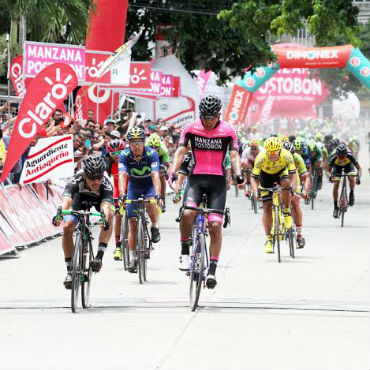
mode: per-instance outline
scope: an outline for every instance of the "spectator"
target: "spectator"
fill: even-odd
[[[106,132],[109,134],[110,132],[114,130],[115,126],[115,121],[111,119],[106,119],[104,122],[104,127],[106,128]]]
[[[87,113],[87,118],[88,120],[92,120],[95,121],[95,115],[93,110],[91,109],[89,109]]]

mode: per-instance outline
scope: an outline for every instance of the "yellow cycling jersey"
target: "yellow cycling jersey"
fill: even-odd
[[[306,173],[307,173],[307,168],[303,159],[298,153],[294,153],[293,156],[294,163],[297,171],[297,175],[301,176],[302,175]]]
[[[256,158],[254,163],[254,167],[251,173],[255,176],[259,176],[262,171],[269,174],[276,174],[283,170],[287,167],[289,174],[294,174],[296,170],[292,154],[286,149],[281,149],[281,152],[279,158],[276,162],[272,162],[269,158],[268,152],[259,153]]]

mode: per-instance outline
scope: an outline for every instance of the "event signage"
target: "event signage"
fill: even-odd
[[[151,66],[150,62],[131,62],[130,69],[130,84],[126,87],[128,88],[141,89],[149,89],[151,86]]]
[[[25,88],[23,78],[23,55],[19,55],[14,58],[13,59],[10,65],[10,76],[14,89],[18,97],[23,97],[25,93]]]
[[[208,71],[206,74],[205,70],[201,70],[198,75],[195,81],[197,87],[199,92],[200,98],[202,98],[204,94],[204,93],[208,80],[212,73],[212,71]]]
[[[226,121],[233,125],[240,125],[245,123],[246,116],[250,102],[252,94],[248,91],[236,84],[235,83],[232,93],[231,97],[225,117]]]
[[[58,180],[62,178],[67,178],[73,176],[74,171],[73,152],[73,135],[65,135],[63,136],[55,136],[38,140],[36,146],[32,147],[23,167],[20,182],[22,184],[28,184],[38,182],[44,182],[48,180]]]
[[[73,69],[66,64],[59,63],[55,63],[43,69],[31,82],[28,88],[19,111],[13,131],[8,149],[6,160],[0,181],[4,181],[19,158],[29,145],[32,140],[42,128],[43,124],[49,119],[54,111],[62,101],[63,102],[78,84],[77,78]]]
[[[62,44],[55,44],[26,41],[24,47],[24,73],[25,77],[34,77],[46,67],[54,63],[64,63],[69,65],[74,70],[79,81],[85,81],[85,48],[81,46]]]

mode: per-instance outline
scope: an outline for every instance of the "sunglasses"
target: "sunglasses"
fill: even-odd
[[[99,180],[100,182],[103,178],[103,174],[98,174],[100,175],[86,175],[86,177],[90,180],[94,181],[95,180]]]
[[[140,146],[144,144],[144,142],[142,141],[139,141],[135,142],[129,142],[130,145],[135,146]]]
[[[213,115],[215,116],[201,116],[202,119],[207,120],[212,120],[218,118],[218,115]]]
[[[276,155],[280,154],[280,150],[276,151],[271,151],[268,153],[271,157],[271,155]]]
[[[255,151],[259,149],[256,147],[251,147],[251,150]]]
[[[111,152],[110,155],[111,157],[115,157],[120,155],[122,151],[113,151],[115,152]]]

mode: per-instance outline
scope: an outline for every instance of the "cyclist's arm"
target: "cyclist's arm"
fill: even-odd
[[[124,172],[119,172],[119,193],[122,194],[126,194],[126,186],[128,174],[125,170]]]
[[[63,199],[62,206],[62,210],[69,210],[71,208],[73,200],[72,198],[68,196],[64,196]]]
[[[159,173],[158,171],[152,171],[151,174],[153,185],[155,191],[155,195],[160,195],[161,193],[161,184],[160,180]]]
[[[362,168],[358,162],[355,164],[356,170],[357,168],[359,178],[361,178],[362,174]]]
[[[104,213],[106,220],[109,220],[110,216],[111,214],[112,216],[112,203],[111,203],[107,201],[103,201],[101,204],[101,209]]]
[[[238,151],[234,150],[231,150],[230,153],[231,165],[235,175],[237,177],[241,176],[241,170],[240,157]]]
[[[179,146],[176,151],[174,157],[172,167],[170,172],[175,173],[177,173],[183,161],[185,155],[188,150],[186,147],[187,146]]]

